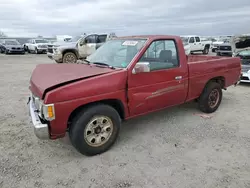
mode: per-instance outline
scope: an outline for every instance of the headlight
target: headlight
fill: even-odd
[[[42,100],[38,99],[40,98],[33,95],[32,97],[36,108],[39,112],[39,116],[49,121],[53,120],[55,119],[55,115],[54,104],[44,104]]]
[[[46,120],[50,121],[55,119],[55,113],[54,104],[43,104],[42,107],[42,112],[43,116]]]

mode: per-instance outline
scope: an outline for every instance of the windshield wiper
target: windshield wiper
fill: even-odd
[[[90,64],[91,62],[85,59],[82,60],[88,63],[86,64]]]
[[[116,68],[108,64],[100,62],[93,62],[93,64],[101,65],[106,66],[112,69],[114,69]]]

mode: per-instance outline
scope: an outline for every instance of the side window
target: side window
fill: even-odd
[[[86,36],[85,40],[87,44],[90,43],[96,43],[96,39],[97,39],[96,35],[91,35],[87,37]]]
[[[102,43],[106,42],[107,35],[98,35],[97,39],[97,43]]]
[[[195,37],[196,42],[200,42],[200,38],[199,37]]]
[[[189,43],[194,43],[194,37],[191,37],[189,41]]]
[[[159,40],[151,43],[151,44],[143,55],[139,61],[140,62],[149,62],[150,64],[150,71],[154,71],[158,70],[174,68],[175,67],[179,67],[179,60],[177,50],[177,48],[174,40]]]

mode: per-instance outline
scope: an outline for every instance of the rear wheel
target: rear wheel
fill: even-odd
[[[203,51],[203,54],[208,54],[209,52],[209,47],[206,46]]]
[[[212,113],[216,111],[220,105],[222,98],[222,90],[220,84],[216,82],[209,82],[200,96],[198,100],[199,108],[202,112],[208,113]]]
[[[76,63],[77,61],[77,55],[76,57],[75,53],[72,52],[68,52],[64,54],[63,57],[63,63]]]
[[[101,104],[93,106],[87,108],[82,111],[73,119],[72,124],[69,131],[69,135],[73,146],[81,153],[85,155],[91,156],[95,155],[100,154],[108,150],[115,142],[118,136],[120,129],[121,122],[120,117],[117,111],[113,107],[106,105]]]

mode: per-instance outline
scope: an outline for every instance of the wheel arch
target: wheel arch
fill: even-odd
[[[77,58],[79,58],[79,54],[77,50],[75,49],[64,49],[62,52],[63,57],[66,53],[71,52],[75,54]]]
[[[119,115],[122,120],[125,119],[125,108],[122,102],[118,99],[104,99],[106,100],[102,100],[89,103],[82,105],[78,107],[74,110],[71,113],[68,119],[68,123],[67,128],[69,129],[71,125],[72,121],[77,114],[78,114],[85,109],[91,106],[97,105],[100,104],[104,104],[108,105],[112,107],[117,111]]]

